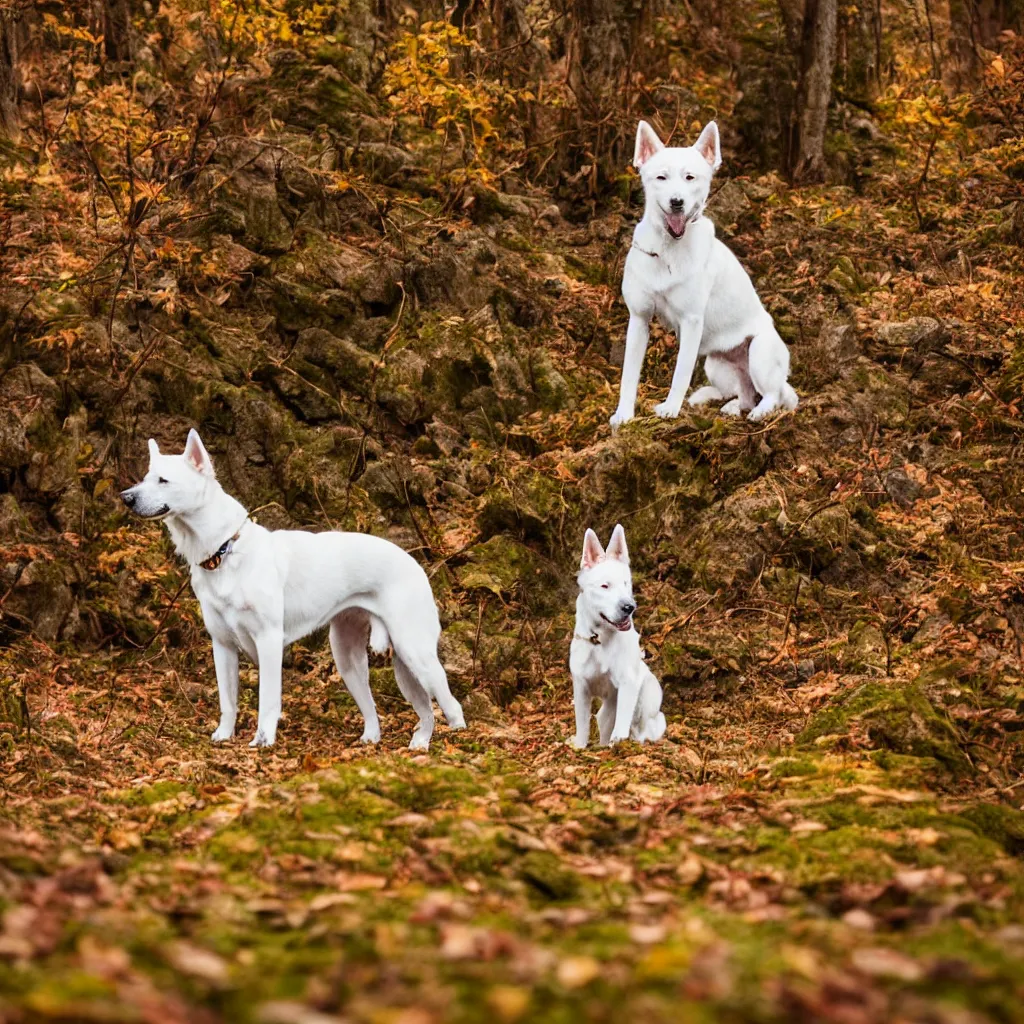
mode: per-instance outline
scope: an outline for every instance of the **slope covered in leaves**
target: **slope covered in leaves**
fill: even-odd
[[[278,48],[224,104],[271,113],[249,132],[234,117],[166,142],[202,159],[177,165],[141,151],[166,98],[95,89],[61,136],[64,94],[43,102],[44,164],[15,152],[4,174],[3,341],[0,525],[0,773],[0,1020],[286,1021],[601,1020],[609,1019],[1006,1021],[1021,1020],[1024,887],[1024,682],[1021,675],[1020,230],[1002,178],[976,148],[969,181],[957,174],[952,143],[938,148],[931,180],[911,196],[898,147],[881,144],[866,186],[792,190],[774,175],[725,178],[709,204],[719,231],[745,263],[792,348],[798,412],[758,425],[688,411],[671,424],[645,417],[610,435],[626,319],[616,290],[639,199],[633,181],[599,202],[453,173],[436,132],[391,132],[345,51]],[[442,656],[471,727],[463,734],[439,729],[428,757],[403,750],[414,725],[383,658],[372,664],[385,735],[379,752],[356,747],[362,724],[317,637],[287,655],[284,721],[273,751],[252,752],[257,674],[244,668],[239,740],[213,748],[216,697],[208,640],[163,531],[126,519],[116,493],[143,471],[147,436],[176,451],[190,425],[200,426],[223,481],[266,525],[369,530],[400,542],[428,567],[445,625]],[[621,520],[630,538],[644,647],[666,690],[667,740],[657,747],[573,752],[567,659],[579,548],[586,525],[606,535]],[[671,336],[655,328],[640,403],[648,410],[666,389],[675,355]],[[129,159],[96,126],[118,110],[142,142]]]

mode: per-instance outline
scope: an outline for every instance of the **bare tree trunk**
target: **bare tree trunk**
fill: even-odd
[[[836,0],[806,0],[803,23],[796,111],[796,133],[795,144],[791,149],[791,164],[794,181],[823,181],[826,172],[824,145],[836,57],[838,8]]]
[[[107,58],[114,61],[130,61],[133,56],[133,30],[132,20],[134,4],[133,0],[102,0],[102,24],[104,39],[104,50]]]
[[[563,0],[568,26],[566,45],[568,82],[576,100],[575,127],[580,131],[574,145],[583,151],[577,155],[590,161],[595,171],[600,168],[605,174],[619,171],[631,152],[635,125],[624,123],[631,113],[630,77],[639,39],[656,4],[655,0]]]
[[[18,25],[16,12],[9,10],[0,10],[0,136],[16,141],[20,136],[18,106],[19,73],[18,66]]]
[[[952,85],[958,91],[965,89],[977,79],[980,63],[973,33],[973,0],[949,0],[949,20],[950,24],[949,45],[953,68]]]

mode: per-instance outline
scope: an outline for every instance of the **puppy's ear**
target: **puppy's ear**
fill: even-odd
[[[210,457],[195,429],[190,429],[186,443],[184,454],[187,463],[199,472],[210,477],[214,477],[215,473]]]
[[[638,127],[636,138],[633,166],[639,171],[647,161],[665,147],[652,127],[645,121],[640,121]]]
[[[586,530],[580,568],[583,571],[590,569],[605,559],[605,552],[597,536],[591,528]]]
[[[629,556],[623,527],[618,523],[614,529],[606,551],[606,556],[620,561],[628,565],[629,563]]]
[[[703,129],[694,147],[701,153],[713,171],[717,171],[721,165],[722,161],[721,156],[719,132],[715,121],[710,121]]]
[[[148,441],[148,449],[150,458],[152,459],[160,455],[160,451],[157,442],[151,437]]]

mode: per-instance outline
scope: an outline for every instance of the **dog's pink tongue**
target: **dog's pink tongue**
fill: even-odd
[[[686,216],[682,213],[674,213],[666,215],[666,223],[670,232],[677,238],[682,236],[686,227]]]

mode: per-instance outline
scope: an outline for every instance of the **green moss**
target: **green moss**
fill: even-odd
[[[818,774],[820,769],[818,764],[810,759],[802,758],[784,758],[773,765],[771,771],[772,777],[781,778],[804,776],[812,776]]]
[[[572,899],[580,892],[580,880],[578,875],[567,868],[561,860],[552,854],[540,851],[530,851],[523,856],[519,863],[519,874],[530,886],[535,893],[545,900],[564,901]]]
[[[831,705],[816,713],[797,739],[801,744],[811,744],[820,737],[848,733],[854,725],[866,733],[874,745],[900,753],[933,759],[950,772],[959,773],[970,770],[970,763],[960,749],[953,727],[935,708],[916,684],[878,681],[863,684],[836,699]]]
[[[1002,846],[1008,853],[1020,857],[1024,856],[1024,813],[1006,805],[976,804],[961,811],[960,816],[972,824],[980,834]]]

